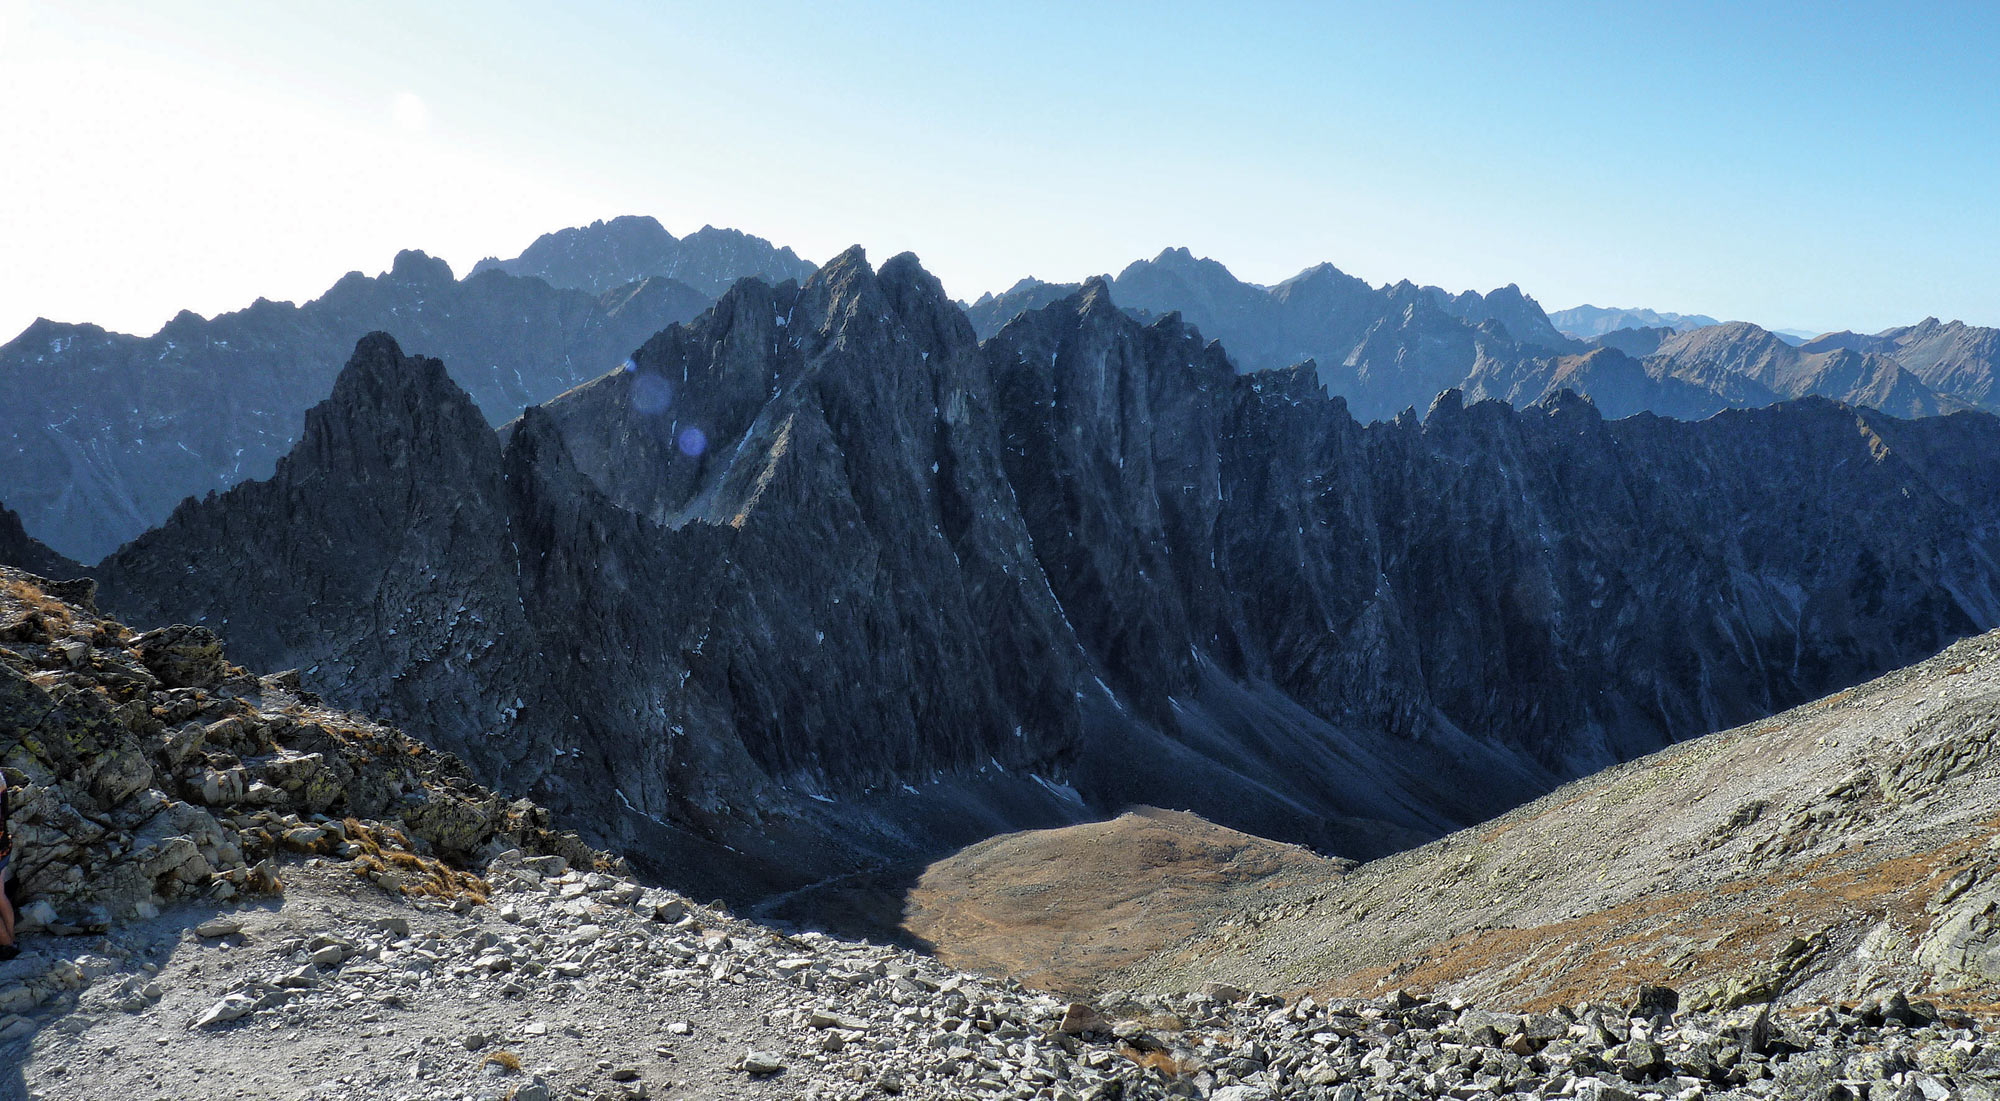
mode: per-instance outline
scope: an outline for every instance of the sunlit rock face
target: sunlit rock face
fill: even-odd
[[[1188,808],[1233,827],[1364,857],[1473,821],[1590,768],[1817,696],[2000,621],[2000,477],[1984,459],[2000,445],[2000,422],[1980,414],[1907,422],[1818,400],[1686,423],[1645,416],[1614,422],[1567,393],[1523,410],[1446,393],[1427,413],[1363,427],[1304,367],[1247,374],[1179,317],[1135,321],[1100,281],[1013,320],[986,342],[911,256],[873,268],[853,249],[799,284],[740,283],[698,319],[661,330],[614,370],[492,433],[442,365],[367,338],[272,479],[187,505],[105,564],[106,600],[133,622],[209,622],[255,665],[297,668],[331,699],[379,712],[461,754],[500,789],[529,792],[684,880],[746,896],[886,858],[932,853],[1001,829],[1094,817],[1135,802]]]

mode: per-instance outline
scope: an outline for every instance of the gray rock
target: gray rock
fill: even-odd
[[[132,645],[142,663],[168,688],[209,688],[220,682],[227,672],[221,641],[214,632],[203,626],[176,624],[144,632],[135,638]]]
[[[246,994],[238,993],[229,995],[214,1004],[195,1019],[192,1027],[200,1029],[210,1028],[242,1018],[255,1010],[258,1004],[257,999]]]

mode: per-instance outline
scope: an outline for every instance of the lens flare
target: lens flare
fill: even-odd
[[[697,427],[691,426],[681,431],[677,440],[677,444],[681,452],[688,457],[698,457],[706,450],[707,440],[705,433]]]
[[[652,372],[636,373],[632,383],[630,395],[633,408],[643,414],[656,415],[665,411],[672,403],[674,394],[672,382]]]

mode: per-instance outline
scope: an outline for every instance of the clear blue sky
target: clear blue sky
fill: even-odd
[[[512,255],[541,231],[623,213],[650,213],[678,233],[709,223],[745,228],[820,260],[857,241],[877,259],[911,249],[962,298],[1032,275],[1073,280],[1182,243],[1255,281],[1272,282],[1323,259],[1374,282],[1407,278],[1460,290],[1516,282],[1552,310],[1586,301],[1743,318],[1775,327],[1876,329],[1932,315],[2000,325],[2000,18],[1995,5],[1690,4],[1659,5],[1353,4],[647,4],[555,5],[0,3],[0,329],[10,334],[38,314],[149,332],[180,306],[211,314],[266,297],[306,299],[348,270],[382,271],[398,247],[423,247],[463,270],[484,254]]]

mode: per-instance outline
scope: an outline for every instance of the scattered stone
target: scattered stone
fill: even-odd
[[[818,1029],[841,1029],[851,1031],[866,1031],[869,1027],[867,1021],[815,1008],[808,1018],[808,1026]]]
[[[192,1023],[195,1028],[208,1028],[239,1019],[253,1012],[257,1006],[257,1000],[245,994],[230,994],[214,1004]]]
[[[1109,1025],[1097,1010],[1087,1003],[1073,1002],[1068,1005],[1058,1026],[1058,1031],[1067,1035],[1078,1036],[1090,1033],[1108,1031]]]

